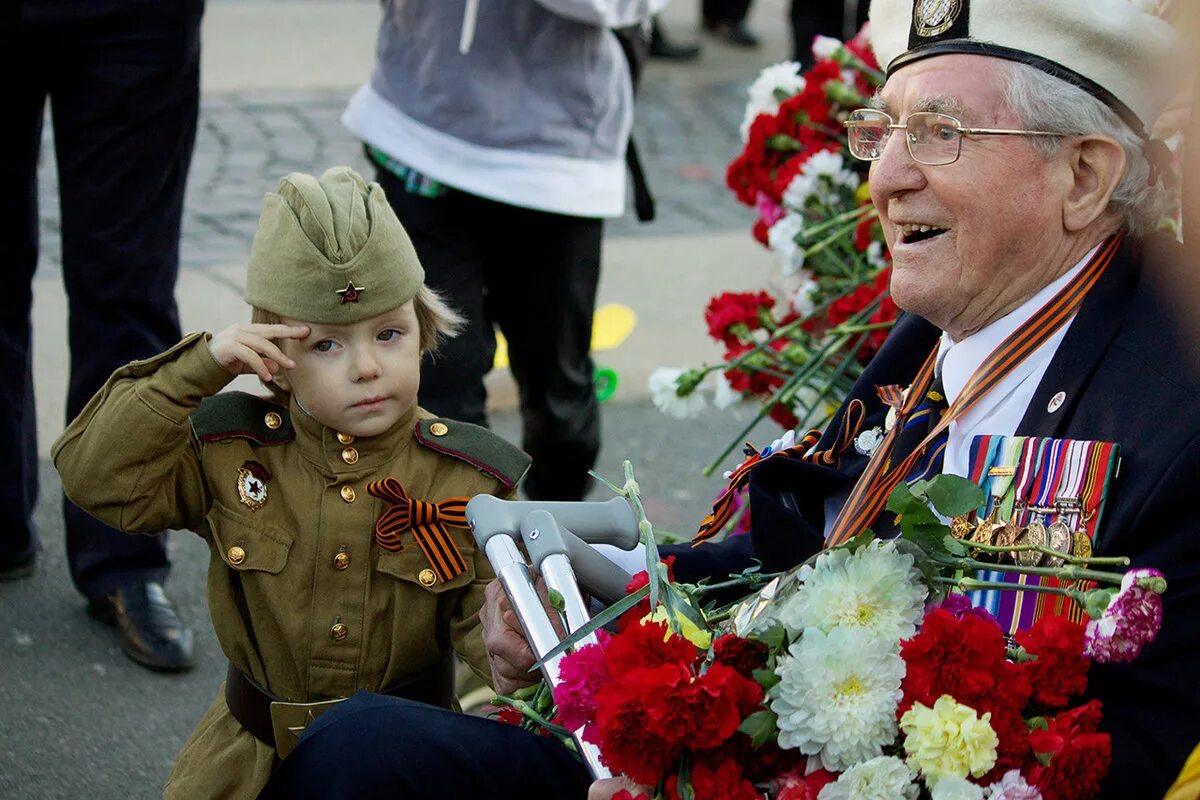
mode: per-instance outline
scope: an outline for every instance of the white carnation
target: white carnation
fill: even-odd
[[[723,372],[717,372],[715,377],[714,396],[714,405],[719,409],[723,410],[728,408],[742,399],[742,394],[734,389]]]
[[[685,371],[680,369],[661,367],[653,371],[648,380],[648,387],[652,402],[659,411],[676,419],[687,419],[695,416],[707,405],[704,396],[699,392],[693,391],[683,396],[678,395],[679,380]]]
[[[801,281],[788,291],[787,299],[792,309],[801,316],[806,317],[813,313],[815,309],[815,298],[820,292],[819,284],[813,279],[811,272],[800,270],[797,274]]]
[[[818,800],[916,800],[920,788],[914,784],[912,772],[903,761],[891,756],[879,756],[863,763],[852,766],[839,776],[837,781],[823,787],[818,796]]]
[[[812,48],[813,57],[817,60],[825,60],[830,59],[843,47],[843,43],[838,39],[822,35],[816,35],[813,41]]]
[[[771,250],[776,256],[784,276],[793,275],[803,267],[805,259],[804,251],[798,244],[796,240],[806,224],[804,218],[797,214],[789,213],[776,222],[768,231],[768,243]]]
[[[884,254],[884,244],[877,240],[872,240],[868,246],[866,253],[867,260],[870,265],[878,269],[881,269],[887,266],[887,260]]]
[[[931,790],[931,800],[983,800],[984,794],[982,787],[956,776],[945,776],[940,778]]]
[[[803,566],[798,574],[801,584],[779,612],[778,617],[789,631],[807,631],[815,628],[827,632],[840,628],[858,630],[897,649],[900,641],[914,635],[917,625],[923,616],[927,591],[911,555],[896,552],[895,542],[875,540],[852,554],[845,548],[834,549],[819,556],[815,564]]]
[[[840,152],[823,150],[813,153],[803,165],[800,172],[790,181],[783,194],[783,203],[786,208],[798,210],[805,208],[811,198],[828,206],[834,206],[841,203],[841,190],[845,189],[853,192],[858,189],[861,180],[856,172],[846,168],[844,159]]]
[[[814,757],[826,770],[839,771],[881,755],[883,747],[894,742],[897,732],[896,710],[902,695],[900,685],[905,672],[905,664],[894,647],[874,639],[863,630],[837,629],[828,634],[813,628],[791,645],[775,671],[780,680],[768,693],[771,709],[778,717],[779,745]]]
[[[790,97],[803,91],[807,82],[800,74],[800,64],[792,60],[765,67],[748,89],[748,100],[740,130],[743,143],[747,141],[750,127],[759,114],[776,114],[780,106],[780,96]]]

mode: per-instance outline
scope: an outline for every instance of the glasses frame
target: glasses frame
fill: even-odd
[[[982,128],[964,127],[958,119],[952,115],[942,112],[924,111],[911,113],[905,123],[897,123],[892,116],[880,110],[867,108],[851,111],[851,117],[860,112],[867,112],[878,115],[888,120],[879,150],[879,154],[871,158],[860,156],[850,148],[851,155],[859,160],[871,162],[880,160],[892,130],[904,130],[906,134],[903,138],[910,157],[917,163],[929,166],[945,166],[955,163],[961,157],[963,136],[1015,136],[1060,137],[1078,135],[1073,133],[1015,129]],[[920,159],[913,151],[913,140],[908,134],[909,125],[914,117],[926,117],[937,116],[954,122],[954,128],[958,134],[954,158],[948,161],[931,162]],[[855,127],[853,119],[847,119],[841,124],[849,131]],[[847,145],[849,149],[849,132]]]

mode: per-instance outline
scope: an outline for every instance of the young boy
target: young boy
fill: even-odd
[[[193,334],[156,358],[132,363],[116,372],[53,446],[53,457],[68,497],[95,516],[127,532],[189,527],[207,540],[211,551],[208,585],[211,615],[218,639],[230,662],[226,684],[177,759],[163,793],[169,797],[254,797],[313,717],[361,688],[443,705],[453,705],[452,647],[490,681],[476,615],[492,570],[465,527],[464,501],[479,492],[509,496],[528,465],[528,456],[482,428],[432,417],[417,406],[420,360],[458,320],[429,289],[410,241],[376,183],[369,186],[349,168],[337,168],[319,178],[293,173],[267,196],[249,260],[245,298],[253,308],[253,323],[233,326],[215,335]],[[219,390],[241,373],[255,373],[273,390],[274,400]]]

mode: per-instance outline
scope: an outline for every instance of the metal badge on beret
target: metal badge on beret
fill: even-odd
[[[937,36],[947,31],[955,22],[963,9],[963,0],[917,0],[914,9],[914,27],[917,35],[925,38]]]
[[[336,324],[353,323],[391,311],[413,299],[424,283],[424,272],[408,234],[389,205],[382,188],[376,183],[368,183],[348,166],[327,170],[320,178],[296,172],[282,179],[276,192],[267,194],[250,254],[244,298],[251,305],[286,318],[315,323]]]
[[[245,505],[253,511],[261,509],[267,502],[267,482],[272,474],[265,466],[256,461],[246,461],[238,470],[238,479],[237,486],[240,502]]]

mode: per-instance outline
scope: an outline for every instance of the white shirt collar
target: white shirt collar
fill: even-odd
[[[985,359],[1014,332],[1027,323],[1030,318],[1076,276],[1092,258],[1101,245],[1097,245],[1067,272],[1041,289],[1016,309],[973,334],[955,343],[944,331],[939,342],[938,362],[947,402],[953,403],[965,386],[970,377]]]

